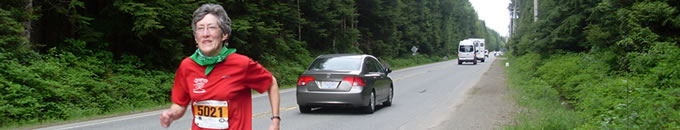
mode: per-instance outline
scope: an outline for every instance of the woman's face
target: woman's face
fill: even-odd
[[[196,23],[196,29],[194,33],[196,43],[197,43],[198,47],[202,52],[204,54],[208,56],[216,56],[219,52],[222,46],[223,41],[227,39],[228,34],[222,32],[218,24],[218,20],[216,16],[212,14],[207,14],[201,20]]]

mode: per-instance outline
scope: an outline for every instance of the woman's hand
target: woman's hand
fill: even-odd
[[[182,117],[182,116],[186,110],[186,106],[181,106],[176,104],[172,104],[172,106],[167,110],[162,112],[160,118],[160,122],[162,127],[164,128],[168,128],[173,121],[178,119]]]
[[[175,116],[168,110],[161,112],[160,120],[161,126],[164,128],[168,128],[173,121],[175,121],[171,118]]]

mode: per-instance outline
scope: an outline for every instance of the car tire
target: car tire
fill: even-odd
[[[393,87],[390,87],[389,89],[389,93],[387,101],[383,102],[383,105],[386,106],[391,106],[393,101],[393,96],[394,98],[393,94],[394,95],[393,91]]]
[[[302,113],[310,113],[312,111],[312,107],[306,106],[299,106],[299,111]]]
[[[363,110],[364,113],[370,114],[374,113],[375,109],[375,93],[376,92],[372,91],[370,97],[368,106],[365,106]]]
[[[481,62],[485,62],[485,59],[482,59]]]
[[[462,61],[459,60],[458,63],[460,66],[462,63]]]

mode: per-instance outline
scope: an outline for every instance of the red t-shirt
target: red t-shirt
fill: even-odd
[[[199,127],[198,123],[204,125],[209,123],[200,122],[209,118],[214,119],[212,123],[218,120],[223,123],[228,122],[228,129],[233,130],[252,130],[252,111],[251,88],[261,93],[265,92],[270,87],[272,80],[272,74],[263,67],[246,56],[235,53],[228,55],[225,61],[218,63],[209,75],[205,77],[205,73],[206,66],[199,65],[188,57],[184,59],[177,70],[172,91],[172,101],[176,104],[183,106],[191,104],[192,112],[194,116],[192,123],[192,129],[206,129]],[[201,104],[206,102],[215,104],[224,103],[227,107],[217,105],[207,107]],[[226,121],[221,118],[228,117]]]

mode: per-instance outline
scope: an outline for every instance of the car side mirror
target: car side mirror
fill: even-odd
[[[389,68],[386,68],[385,72],[389,74],[390,73],[393,71]]]

